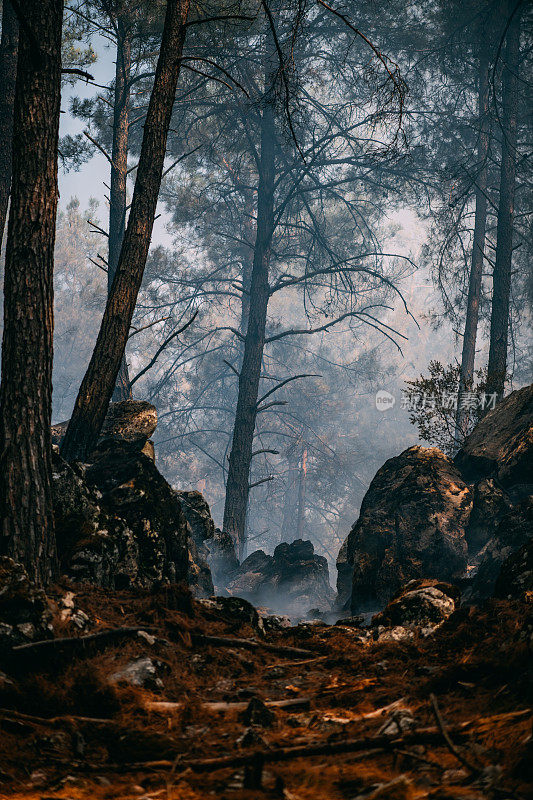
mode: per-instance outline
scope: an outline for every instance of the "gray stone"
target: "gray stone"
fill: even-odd
[[[152,689],[159,689],[163,687],[163,683],[158,676],[159,669],[154,662],[149,657],[142,657],[129,662],[126,666],[109,676],[108,681],[112,684],[125,683],[129,685]]]
[[[296,540],[291,543],[282,543],[276,547],[272,557],[260,550],[253,553],[242,563],[235,577],[227,586],[230,594],[244,597],[255,605],[266,606],[277,612],[285,612],[293,616],[305,617],[309,608],[317,606],[323,609],[329,609],[334,596],[329,580],[328,564],[325,558],[315,554],[313,545],[310,541]]]
[[[460,595],[458,590],[451,585],[441,582],[426,580],[410,581],[387,605],[383,610],[373,617],[371,626],[412,626],[437,625],[448,619],[455,610],[458,604]]]

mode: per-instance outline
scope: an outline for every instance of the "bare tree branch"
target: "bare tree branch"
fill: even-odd
[[[176,331],[171,334],[162,344],[158,349],[148,365],[138,372],[130,381],[130,387],[152,368],[156,362],[159,356],[172,340],[187,329],[192,324],[199,312],[196,310],[191,319],[186,324]]]
[[[257,402],[256,406],[259,408],[260,404],[267,398],[284,386],[293,381],[298,379],[312,377],[321,377],[320,375],[314,374],[300,374],[293,376],[286,379],[277,384],[277,385],[265,393]]]

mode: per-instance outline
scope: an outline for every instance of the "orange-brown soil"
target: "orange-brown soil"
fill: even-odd
[[[92,632],[120,626],[143,626],[157,637],[154,644],[133,636],[98,651],[85,650],[74,657],[38,658],[11,668],[14,685],[0,685],[0,797],[66,800],[132,798],[258,800],[271,797],[292,800],[344,800],[359,798],[398,800],[467,800],[533,797],[532,715],[527,713],[510,716],[533,705],[532,657],[533,607],[525,603],[492,602],[481,609],[459,610],[432,637],[400,643],[360,643],[357,631],[338,626],[301,626],[266,636],[263,641],[311,650],[312,655],[302,660],[269,651],[205,645],[194,634],[263,639],[250,627],[205,608],[179,589],[153,594],[77,589],[76,603],[93,619]],[[360,752],[329,753],[277,760],[281,748],[335,743],[377,735],[391,712],[361,718],[394,702],[411,712],[416,731],[431,727],[427,741],[411,739],[380,750],[369,743]],[[257,727],[240,742],[247,729],[240,707],[213,712],[205,703],[247,701],[254,694],[267,701],[309,697],[309,709],[273,708],[275,720],[270,727]],[[163,687],[155,691],[108,683],[107,676],[140,655],[159,662]],[[240,764],[198,771],[198,762],[209,758],[236,757],[258,751],[275,755],[254,768]],[[430,694],[436,696],[445,725],[463,763],[446,744],[431,707]],[[180,703],[178,709],[149,709],[155,700]],[[458,724],[473,720],[465,735],[457,734]],[[65,627],[63,635],[80,635]]]

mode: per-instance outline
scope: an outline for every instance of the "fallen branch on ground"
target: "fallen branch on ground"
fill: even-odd
[[[192,633],[191,637],[194,644],[205,645],[219,647],[234,647],[252,650],[266,650],[281,655],[285,655],[297,658],[312,658],[317,656],[311,651],[293,647],[274,644],[248,639],[214,636]]]
[[[266,665],[264,669],[269,670],[282,666],[284,669],[294,666],[300,666],[322,662],[327,660],[331,656],[327,655],[311,658],[304,660],[299,660],[292,662],[280,664],[274,664]]]
[[[454,756],[467,770],[473,774],[478,774],[480,770],[461,754],[454,744],[445,726],[439,709],[437,700],[435,694],[430,694],[430,700],[432,708],[438,727],[449,750]]]
[[[33,657],[45,658],[52,655],[70,655],[74,652],[78,651],[82,652],[88,648],[101,645],[106,646],[111,643],[128,637],[135,636],[141,632],[149,633],[153,629],[145,627],[125,627],[110,629],[79,637],[68,637],[44,640],[16,646],[12,648],[10,655],[18,660]]]
[[[316,743],[285,748],[262,750],[251,753],[205,759],[186,759],[149,761],[124,764],[106,764],[106,771],[136,771],[158,769],[162,770],[183,771],[190,769],[195,772],[206,772],[252,766],[260,760],[262,764],[280,762],[317,756],[327,756],[345,753],[368,752],[376,750],[393,751],[410,745],[425,744],[437,745],[442,744],[442,733],[439,727],[430,727],[407,732],[399,737],[391,737],[384,735],[371,736],[334,742]],[[531,708],[520,711],[471,720],[449,727],[448,733],[458,738],[465,738],[475,732],[477,727],[487,724],[496,724],[504,722],[515,722],[531,715]],[[84,767],[81,771],[92,771],[92,767]]]
[[[268,700],[264,701],[265,706],[272,708],[298,710],[309,710],[311,701],[307,696],[306,698],[294,698],[282,700]],[[249,704],[249,700],[245,701],[227,702],[206,702],[202,703],[202,708],[208,711],[214,712],[239,711],[245,710]],[[182,709],[185,704],[181,702],[155,701],[147,701],[144,707],[148,710],[163,713],[171,713]]]
[[[44,725],[53,727],[71,722],[104,726],[117,726],[118,723],[111,719],[89,717],[73,715],[64,715],[47,718],[27,714],[9,709],[0,708],[0,720],[5,719],[5,720],[25,722],[35,725]]]

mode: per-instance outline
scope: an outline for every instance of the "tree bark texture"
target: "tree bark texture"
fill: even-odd
[[[501,110],[502,144],[496,254],[493,275],[493,289],[490,330],[490,341],[487,380],[487,394],[496,393],[498,400],[503,396],[507,370],[507,360],[513,239],[513,228],[517,143],[518,90],[520,54],[520,11],[517,11],[507,31],[502,78],[502,106]],[[509,15],[514,9],[515,5],[512,1],[509,5]]]
[[[86,373],[82,382],[71,419],[62,446],[62,454],[68,460],[83,459],[94,448],[109,405],[123,356],[148,254],[163,170],[167,139],[180,69],[190,0],[168,0],[161,47],[144,128],[143,138],[131,208],[117,268],[105,309],[97,341]]]
[[[113,137],[112,146],[109,215],[108,264],[108,294],[110,293],[117,268],[124,236],[127,206],[127,180],[129,141],[129,123],[131,56],[131,36],[127,20],[122,10],[118,16],[116,26],[117,40],[113,120]],[[125,353],[122,358],[118,376],[112,398],[115,401],[131,399],[128,370]]]
[[[61,73],[61,43],[63,4],[61,0],[29,0],[24,4],[25,24],[21,25],[14,111],[13,164],[11,199],[7,238],[4,295],[4,328],[2,346],[2,377],[0,389],[0,480],[1,522],[0,551],[25,565],[30,578],[44,585],[57,574],[51,490],[51,413],[53,338],[53,271],[56,215],[58,198],[57,166]]]
[[[223,523],[223,529],[233,537],[240,558],[244,552],[246,515],[248,502],[253,439],[257,414],[257,404],[265,338],[269,292],[269,271],[274,220],[275,134],[274,111],[267,94],[261,116],[261,141],[257,207],[257,228],[250,288],[247,331],[245,339],[243,360],[240,373],[237,405],[229,463]],[[265,84],[267,88],[271,75],[271,62],[269,57],[267,64]]]
[[[9,200],[12,170],[13,120],[18,47],[18,22],[10,0],[4,0],[2,15],[2,31],[0,45],[0,250],[1,250]]]
[[[471,391],[473,385],[476,345],[483,271],[487,215],[487,187],[489,139],[490,134],[489,99],[489,77],[490,66],[488,49],[485,42],[480,42],[479,74],[478,81],[478,115],[479,135],[477,151],[478,167],[475,196],[475,217],[470,274],[462,352],[456,421],[456,437],[460,443],[468,431],[468,410],[462,407],[462,401],[465,392]]]

